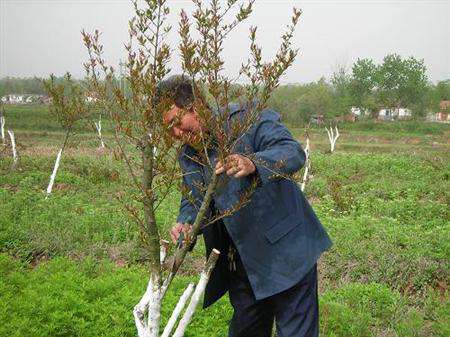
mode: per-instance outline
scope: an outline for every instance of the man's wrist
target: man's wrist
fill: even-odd
[[[253,160],[247,156],[246,156],[252,164],[254,169],[252,173],[250,173],[248,177],[252,179],[256,180],[256,182],[257,186],[261,186],[262,182],[257,166]]]

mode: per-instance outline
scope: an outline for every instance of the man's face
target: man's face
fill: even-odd
[[[173,104],[170,109],[164,113],[164,122],[168,127],[172,136],[177,139],[187,144],[197,144],[200,140],[201,125],[199,120],[198,115],[194,110],[185,110],[178,107]]]

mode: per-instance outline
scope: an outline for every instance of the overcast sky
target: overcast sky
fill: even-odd
[[[295,36],[295,45],[300,48],[300,53],[295,62],[283,79],[284,83],[317,81],[321,76],[329,77],[339,64],[350,66],[358,58],[372,58],[378,62],[388,53],[396,52],[405,57],[411,55],[425,60],[429,77],[433,82],[450,78],[450,0],[400,1],[365,0],[355,1],[348,0],[338,1],[325,0],[303,1],[257,0],[252,17],[231,35],[226,45],[225,61],[228,74],[233,76],[248,54],[248,29],[250,24],[258,26],[259,40],[265,56],[269,57],[275,53],[282,30],[290,18],[293,5],[304,11]],[[66,70],[80,78],[83,74],[82,62],[86,61],[86,53],[81,41],[80,29],[91,31],[97,28],[101,31],[108,61],[115,66],[124,55],[123,43],[127,38],[127,22],[132,13],[130,2],[125,0],[0,0],[0,43],[0,76],[47,76],[50,72],[61,76]],[[174,57],[171,64],[175,73],[180,71],[177,44],[177,22],[181,8],[192,9],[191,0],[169,0],[172,10],[169,21],[175,26],[169,38],[174,50]]]

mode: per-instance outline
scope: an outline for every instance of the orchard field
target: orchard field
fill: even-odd
[[[450,336],[450,307],[448,287],[450,276],[449,176],[450,172],[450,125],[419,122],[368,122],[341,125],[336,152],[331,155],[325,129],[310,129],[312,152],[312,178],[306,187],[306,194],[335,244],[320,260],[321,336]],[[20,107],[6,106],[6,127],[15,130],[21,159],[19,168],[11,172],[10,148],[0,147],[0,336],[136,336],[132,308],[141,296],[146,283],[146,269],[136,252],[138,229],[117,200],[116,195],[125,189],[129,178],[121,162],[117,161],[110,150],[100,153],[95,132],[81,125],[72,138],[64,155],[51,198],[45,199],[44,193],[63,134],[44,107]],[[227,325],[233,312],[225,296],[220,302],[208,309],[198,311],[185,336],[219,337],[227,335]],[[203,264],[203,245],[200,239],[165,300],[163,310],[163,324],[187,283],[196,277]],[[160,230],[166,238],[178,212],[179,193],[175,189],[157,215],[165,227]],[[303,129],[292,127],[292,132],[303,143],[305,134]],[[113,145],[113,141],[106,125],[106,143]]]

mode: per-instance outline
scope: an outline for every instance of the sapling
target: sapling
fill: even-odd
[[[19,160],[19,155],[17,150],[15,136],[13,131],[8,129],[7,131],[9,135],[11,144],[12,154],[13,158],[13,162],[12,167],[13,169],[17,167]]]
[[[96,127],[98,137],[100,142],[100,149],[104,149],[105,147],[105,145],[102,134],[102,126],[101,121],[102,123],[101,114],[98,121],[94,121],[95,129]]]
[[[7,132],[9,136],[11,147],[11,152],[13,160],[12,162],[11,169],[15,169],[18,165],[19,161],[19,154],[17,148],[15,135],[13,131],[14,130],[8,129]],[[5,146],[2,152],[7,150],[8,147],[5,135],[5,126],[6,122],[4,114],[4,108],[5,107],[1,106],[0,115],[0,127],[1,131],[2,143]]]
[[[56,120],[64,131],[64,138],[61,146],[58,152],[50,179],[46,191],[46,198],[50,197],[60,163],[62,155],[67,145],[69,138],[72,134],[76,122],[87,116],[89,112],[89,108],[86,104],[85,99],[85,92],[80,84],[75,81],[69,73],[66,73],[62,80],[63,81],[57,81],[56,77],[52,74],[49,79],[43,82],[49,96],[52,100],[50,107],[50,111],[52,115]]]
[[[306,184],[309,178],[309,173],[311,165],[310,152],[310,140],[308,132],[306,134],[306,144],[304,150],[306,158],[305,161],[304,170],[301,185],[301,191],[304,192]]]
[[[330,124],[330,126],[329,130],[326,126],[325,128],[327,132],[328,137],[330,144],[330,152],[333,153],[335,149],[336,142],[340,135],[337,127],[336,125],[334,131],[333,128]]]
[[[195,242],[201,228],[235,212],[246,205],[256,185],[252,183],[238,202],[229,209],[213,216],[209,211],[211,201],[219,192],[218,187],[227,181],[214,173],[215,162],[209,158],[208,152],[212,145],[217,149],[218,160],[223,160],[233,154],[233,150],[241,137],[252,127],[265,107],[272,91],[278,86],[280,78],[295,59],[298,50],[292,48],[291,40],[301,12],[294,9],[292,19],[281,39],[281,44],[272,62],[263,62],[261,49],[256,42],[256,27],[250,29],[250,55],[235,79],[229,79],[224,73],[223,46],[225,40],[238,24],[247,19],[252,11],[254,1],[239,2],[232,0],[223,5],[217,0],[206,2],[194,0],[193,24],[185,11],[181,12],[179,31],[181,41],[179,46],[184,74],[192,81],[195,92],[195,98],[191,107],[197,111],[202,124],[208,126],[209,133],[201,133],[198,145],[198,161],[209,174],[209,181],[199,182],[197,190],[202,196],[200,202],[192,197],[192,191],[185,191],[184,180],[189,173],[180,173],[178,166],[178,155],[181,145],[173,139],[163,117],[173,103],[160,85],[169,74],[168,62],[172,53],[166,38],[171,28],[167,21],[169,10],[166,0],[147,0],[140,2],[133,0],[134,16],[129,22],[129,39],[125,46],[127,56],[125,62],[121,63],[121,82],[116,82],[117,71],[106,63],[98,29],[92,33],[82,32],[83,40],[89,56],[85,66],[89,91],[95,94],[102,109],[109,112],[114,125],[114,138],[117,148],[130,176],[130,185],[125,188],[126,198],[122,193],[119,199],[139,226],[139,247],[142,260],[146,262],[149,274],[146,291],[133,311],[138,337],[160,337],[161,303],[181,265]],[[190,231],[174,249],[169,263],[163,263],[168,248],[161,244],[161,225],[157,220],[156,214],[165,199],[176,187],[181,178],[183,199],[194,205],[197,211]],[[183,336],[201,297],[220,252],[214,248],[209,255],[194,291],[190,285],[182,296],[162,334],[169,337],[185,305],[190,302],[172,336]],[[229,105],[233,100],[240,101],[247,112],[239,122],[226,126],[227,118],[230,112]],[[189,30],[195,26],[196,39]],[[244,78],[247,83],[243,85],[236,81]]]

